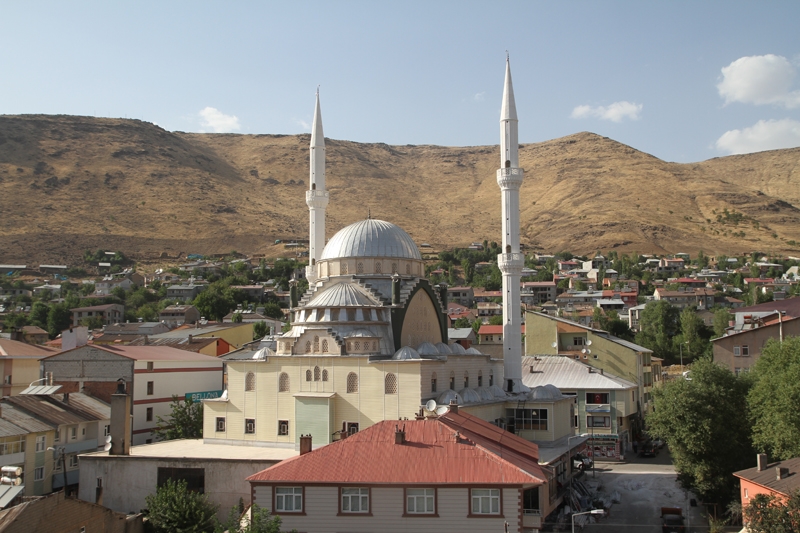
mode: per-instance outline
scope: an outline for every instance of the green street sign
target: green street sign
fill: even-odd
[[[223,392],[222,390],[217,390],[213,391],[197,392],[186,393],[184,397],[188,400],[190,399],[195,402],[200,401],[206,399],[211,399],[218,398],[222,396]]]

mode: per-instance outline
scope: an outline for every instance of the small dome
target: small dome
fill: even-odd
[[[365,328],[360,328],[350,332],[345,335],[346,338],[374,338],[378,336],[369,330]]]
[[[408,346],[404,346],[397,351],[392,357],[392,360],[416,360],[421,359],[418,352],[412,348]]]
[[[309,308],[324,307],[374,307],[383,305],[371,296],[361,287],[356,283],[342,282],[327,288],[315,295],[311,301],[303,307]]]
[[[475,390],[479,395],[483,401],[493,401],[495,398],[495,396],[490,388],[485,386],[483,387],[479,387]]]
[[[452,354],[457,354],[461,355],[466,353],[466,351],[461,344],[457,343],[453,343],[449,345]]]
[[[503,389],[496,385],[491,385],[490,389],[496,398],[503,398],[508,397],[506,393]]]
[[[460,405],[460,404],[464,403],[462,397],[455,391],[451,389],[448,389],[441,394],[436,400],[437,405],[449,405],[451,402],[451,400],[455,400],[456,403]]]
[[[474,390],[470,388],[464,388],[457,393],[460,395],[465,403],[478,403],[482,401],[481,396]]]
[[[529,392],[529,398],[534,401],[549,401],[558,400],[562,398],[560,391],[552,385],[536,386]]]
[[[435,346],[440,354],[445,355],[449,355],[452,353],[448,345],[442,342],[440,342],[435,344]]]
[[[354,257],[384,257],[421,260],[420,252],[410,235],[398,226],[384,221],[373,219],[367,219],[352,224],[340,230],[329,240],[322,253],[320,260]]]
[[[473,347],[471,347],[465,351],[466,354],[475,355],[483,355],[480,351]]]
[[[417,347],[417,351],[420,355],[425,356],[436,356],[440,355],[440,353],[436,346],[428,342],[423,342]]]
[[[252,359],[255,360],[266,360],[269,356],[276,355],[270,348],[265,347],[258,350],[253,354]]]

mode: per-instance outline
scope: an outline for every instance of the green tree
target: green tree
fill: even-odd
[[[480,329],[483,324],[482,320],[478,318],[479,319],[475,319],[472,323],[471,326],[476,335],[477,335]]]
[[[496,316],[492,316],[489,320],[489,325],[503,325],[503,316],[501,315],[494,315]]]
[[[640,315],[640,329],[635,338],[635,342],[652,350],[654,356],[672,361],[674,354],[672,341],[678,330],[678,309],[674,307],[665,300],[647,302]]]
[[[205,495],[193,491],[189,491],[187,481],[168,479],[155,493],[146,496],[147,516],[151,528],[154,533],[209,533],[214,532],[217,526],[216,513],[216,507],[210,503]]]
[[[190,398],[183,400],[173,394],[171,405],[171,413],[166,420],[157,415],[157,427],[154,431],[155,436],[159,439],[163,440],[186,439],[197,439],[202,438],[203,424],[203,406],[202,402],[196,402]]]
[[[231,320],[234,324],[235,323],[239,324],[243,322],[243,319],[242,312],[235,312],[232,317]]]
[[[574,285],[575,290],[580,291],[585,291],[589,288],[588,287],[586,283],[580,280],[577,280]]]
[[[249,516],[242,521],[238,508],[234,507],[231,511],[228,518],[225,523],[220,526],[217,531],[220,533],[224,532],[235,533],[280,533],[282,521],[279,516],[270,514],[269,510],[262,508],[255,504],[253,504],[250,510]],[[297,532],[293,528],[292,532]]]
[[[755,496],[743,510],[744,519],[747,523],[748,529],[752,533],[794,533],[800,530],[800,491],[794,490],[786,499],[772,495],[760,494]]]
[[[214,282],[194,299],[193,304],[200,312],[201,316],[220,321],[234,308],[236,307],[236,303],[228,289],[224,288],[218,284],[220,282]]]
[[[454,328],[470,328],[471,324],[468,318],[464,317],[460,317],[454,322],[453,327]]]
[[[54,338],[64,330],[69,328],[72,323],[72,314],[67,303],[61,303],[50,306],[47,319],[47,330],[51,338]]]
[[[748,397],[753,434],[753,442],[756,448],[777,459],[787,459],[800,456],[800,412],[797,408],[800,397],[800,337],[788,337],[782,343],[773,339],[768,342],[756,363],[753,373],[755,383]]]
[[[686,307],[680,314],[681,338],[678,342],[684,342],[683,352],[684,356],[684,361],[690,360],[699,356],[705,351],[706,342],[701,335],[705,326],[702,319],[698,316],[694,307]]]
[[[668,442],[678,476],[678,480],[684,488],[692,490],[704,500],[724,505],[738,497],[738,487],[731,481],[733,472],[750,467],[754,461],[754,452],[750,441],[751,429],[747,414],[747,395],[750,385],[749,377],[738,377],[725,368],[712,362],[709,358],[701,358],[692,365],[692,380],[679,379],[667,382],[663,386],[654,389],[654,410],[645,417],[649,433]]]
[[[279,304],[275,302],[267,302],[264,307],[264,312],[265,316],[276,319],[283,320],[284,316]]]
[[[714,335],[718,338],[723,336],[729,326],[729,322],[734,318],[727,308],[721,308],[714,311],[713,323]]]
[[[260,339],[267,335],[269,331],[269,329],[265,321],[259,321],[254,323],[253,330],[253,339],[255,340]]]

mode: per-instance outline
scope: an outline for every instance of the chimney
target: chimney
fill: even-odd
[[[191,344],[193,340],[193,335],[189,334],[191,335],[188,335],[188,344]]]
[[[767,454],[757,454],[757,470],[760,471],[764,471],[766,468],[768,464],[768,458]]]
[[[454,414],[458,414],[458,411],[459,407],[456,401],[452,399],[449,405],[449,412]]]
[[[144,335],[143,344],[145,345],[149,345],[149,340],[148,335]]]
[[[65,404],[69,404],[69,394],[70,393],[66,392],[63,395],[63,401]]]
[[[415,420],[424,420],[424,412],[422,406],[415,416]]]
[[[404,426],[402,430],[401,431],[397,425],[396,424],[395,439],[395,444],[404,444],[405,442],[405,424]]]
[[[130,455],[130,450],[132,434],[131,421],[131,399],[125,390],[125,380],[121,378],[117,380],[118,385],[117,390],[111,397],[110,407],[111,407],[110,427],[111,437],[111,448],[108,455]]]
[[[600,371],[601,375],[604,375],[604,369],[601,368]]]
[[[299,455],[303,455],[312,451],[312,434],[306,435],[301,435],[300,440],[300,446]]]
[[[789,475],[789,469],[787,468],[777,467],[775,468],[776,472],[776,480],[781,480],[785,478]]]

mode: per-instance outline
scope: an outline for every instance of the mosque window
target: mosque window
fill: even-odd
[[[254,391],[255,389],[255,376],[253,372],[247,372],[245,379],[245,391]]]
[[[361,349],[361,345],[360,341],[355,341],[354,344],[354,350],[356,351],[360,351]]]
[[[348,265],[346,262],[342,262],[341,264],[340,262],[340,270],[342,275],[344,275],[348,274]]]
[[[316,366],[315,365],[314,372],[314,381],[320,381],[321,377],[321,372],[320,367]]]
[[[326,339],[325,338],[322,342],[321,349],[322,353],[327,353],[329,348],[328,347],[328,340]]]
[[[279,377],[279,392],[289,392],[290,384],[289,377],[287,373],[281,373]]]
[[[488,386],[490,386],[490,387],[494,385],[493,376],[493,371],[490,371],[489,376],[489,381]]]
[[[312,380],[312,374],[311,370],[307,370],[305,374],[305,379],[308,383],[309,382]]]
[[[385,376],[385,394],[397,394],[397,378],[395,374],[390,373]]]
[[[316,336],[314,338],[314,346],[313,344],[314,353],[318,353],[319,351],[319,338],[320,337]]]
[[[382,273],[382,263],[380,262],[376,262],[375,265],[375,273],[379,273],[378,274]]]
[[[465,371],[464,376],[464,388],[469,388],[469,376],[468,371]]]
[[[358,375],[352,372],[347,375],[347,393],[358,393]]]
[[[364,272],[364,266],[363,262],[358,262],[357,265],[357,274],[363,274]]]
[[[311,341],[310,340],[306,342],[305,351],[305,353],[311,353],[312,349]]]
[[[455,375],[454,371],[451,371],[450,374],[449,388],[452,390],[455,390]]]
[[[398,267],[397,263],[392,263],[391,268],[393,274],[398,272]]]
[[[328,370],[326,369],[322,371],[322,380],[323,382],[327,382],[329,379],[329,377]]]
[[[433,393],[437,392],[437,376],[436,372],[433,372],[431,378],[431,392]]]
[[[477,383],[478,387],[482,387],[483,385],[483,380],[482,371],[479,370],[478,375],[478,381]]]

